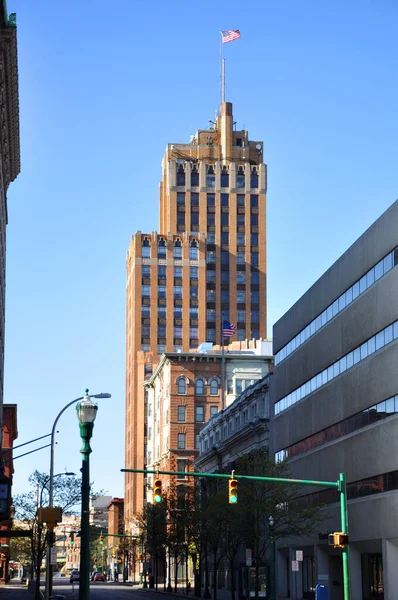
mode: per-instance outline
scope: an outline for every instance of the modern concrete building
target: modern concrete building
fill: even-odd
[[[159,232],[144,233],[137,231],[131,241],[127,255],[126,395],[125,467],[142,469],[145,463],[144,448],[147,442],[144,431],[144,391],[142,383],[154,370],[164,352],[187,352],[198,347],[201,342],[221,343],[221,323],[225,319],[237,326],[237,340],[266,338],[266,166],[263,162],[263,143],[250,140],[247,130],[235,130],[231,103],[222,102],[219,114],[209,129],[198,131],[187,144],[168,144],[162,164],[162,180],[160,184],[160,215]],[[125,509],[127,518],[137,515],[145,505],[143,474],[125,474]]]
[[[146,416],[145,430],[146,444],[144,457],[146,468],[186,472],[194,470],[194,462],[199,454],[201,430],[204,424],[229,410],[228,407],[220,414],[222,405],[221,390],[222,355],[220,350],[211,350],[205,353],[198,352],[180,353],[165,353],[151,377],[145,382]],[[273,356],[262,354],[271,348],[270,342],[253,341],[252,349],[240,350],[230,350],[224,355],[225,371],[225,378],[227,382],[227,407],[246,389],[252,389],[255,382],[262,381],[264,376],[272,370]],[[175,485],[178,493],[185,495],[187,485],[191,485],[193,481],[182,475],[176,477],[163,475],[162,479],[164,491]],[[152,502],[153,481],[155,476],[149,474],[145,482],[145,501]],[[242,428],[246,425],[246,414],[242,415]],[[251,422],[257,419],[253,412]],[[229,347],[239,346],[238,341]],[[258,410],[263,411],[259,404]]]
[[[337,482],[340,472],[345,472],[348,484],[349,557],[352,600],[382,598],[393,600],[398,597],[398,415],[398,267],[398,201],[396,201],[327,271],[274,326],[275,369],[274,374],[272,445],[276,460],[288,457],[294,477]],[[327,531],[341,531],[337,491],[316,489],[304,496],[302,501],[309,505],[325,501],[330,517],[320,530],[320,539],[283,541],[277,552],[278,598],[309,597],[317,582],[329,585],[330,600],[343,599],[341,552],[327,545]],[[297,549],[303,550],[304,556],[296,596],[289,564]]]

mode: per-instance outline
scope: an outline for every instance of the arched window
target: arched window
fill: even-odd
[[[186,380],[184,377],[180,377],[177,382],[178,386],[178,394],[182,395],[185,394],[186,394]]]
[[[212,379],[210,383],[210,391],[211,395],[218,395],[219,385],[218,387],[218,382],[216,379]]]
[[[204,382],[202,379],[198,379],[195,384],[195,393],[198,395],[203,395],[204,393]]]

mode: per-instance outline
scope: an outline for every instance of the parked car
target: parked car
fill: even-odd
[[[105,581],[105,577],[103,573],[101,572],[94,572],[92,579],[94,581]]]
[[[80,579],[80,574],[79,570],[72,570],[70,577],[70,583],[81,580]]]

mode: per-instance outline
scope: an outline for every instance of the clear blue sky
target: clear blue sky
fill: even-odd
[[[18,404],[18,444],[49,432],[58,410],[89,387],[92,392],[112,392],[112,400],[101,400],[92,443],[91,470],[96,489],[105,488],[113,496],[123,496],[123,478],[119,471],[124,466],[125,256],[131,235],[137,230],[150,231],[158,228],[158,188],[161,160],[167,142],[187,142],[197,128],[206,128],[219,105],[219,29],[241,29],[242,39],[223,45],[227,66],[226,100],[233,102],[236,125],[248,129],[251,139],[264,140],[264,159],[268,166],[268,332],[272,335],[272,325],[397,197],[398,104],[396,39],[398,8],[396,0],[305,1],[287,0],[203,0],[199,2],[124,0],[112,3],[101,0],[35,1],[8,0],[8,12],[17,12],[19,61],[22,172],[8,193],[6,348],[5,402]],[[60,418],[55,470],[80,470],[80,437],[73,407]],[[27,478],[35,468],[48,472],[49,452],[45,450],[15,461],[14,493],[27,490]]]

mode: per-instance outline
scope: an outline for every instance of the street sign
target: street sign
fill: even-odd
[[[303,561],[303,551],[299,550],[297,550],[296,553],[296,561]]]
[[[293,560],[292,563],[292,571],[294,572],[298,572],[299,570],[299,562],[297,560]]]
[[[57,549],[56,547],[52,547],[51,549],[50,562],[51,565],[56,565],[57,563]]]

